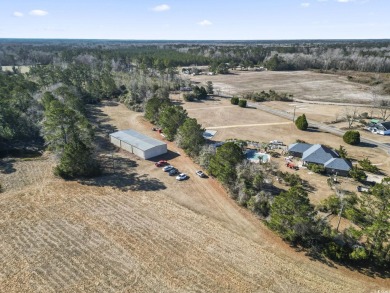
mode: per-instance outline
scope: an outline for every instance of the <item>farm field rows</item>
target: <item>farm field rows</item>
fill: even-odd
[[[367,103],[371,101],[372,97],[371,86],[348,81],[347,76],[331,74],[323,74],[310,71],[296,71],[288,72],[266,71],[259,72],[253,71],[232,71],[233,74],[208,76],[206,75],[190,76],[192,81],[204,84],[208,81],[212,81],[217,92],[219,91],[224,94],[228,95],[243,94],[241,93],[267,91],[271,89],[279,92],[283,92],[294,95],[294,98],[308,100],[335,102],[342,102]]]
[[[342,267],[334,267],[312,260],[291,248],[263,226],[261,222],[246,210],[242,209],[232,200],[215,180],[198,178],[195,173],[198,167],[176,147],[173,143],[168,143],[170,163],[191,176],[189,180],[180,183],[154,166],[153,161],[141,160],[124,152],[115,152],[115,167],[106,170],[104,176],[88,181],[65,181],[54,178],[50,172],[53,165],[53,157],[47,156],[37,162],[18,160],[11,163],[15,172],[0,173],[1,182],[9,182],[0,198],[0,227],[2,232],[0,239],[0,292],[155,292],[359,292],[372,292],[390,287],[389,281],[365,276]],[[119,129],[132,128],[157,138],[158,134],[150,130],[150,125],[137,113],[129,111],[122,105],[106,105],[101,108],[101,119]],[[264,116],[264,121],[253,116],[254,124],[269,121],[271,117]],[[16,180],[16,171],[24,175],[25,180]],[[111,153],[107,151],[103,156],[109,157]],[[223,114],[219,118],[223,124]],[[254,131],[252,137],[258,137]]]

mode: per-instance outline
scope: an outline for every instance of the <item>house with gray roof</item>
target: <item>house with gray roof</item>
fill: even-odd
[[[324,166],[326,172],[332,174],[336,174],[343,176],[349,176],[349,172],[352,168],[352,164],[347,160],[339,157],[337,152],[327,147],[320,144],[315,144],[315,145],[303,143],[295,143],[290,145],[288,149],[290,154],[296,157],[302,158],[303,164],[316,164]]]
[[[292,156],[302,158],[304,152],[309,149],[309,148],[313,146],[312,144],[302,143],[293,143],[295,144],[291,144],[288,148],[288,151]]]
[[[326,162],[333,158],[337,158],[339,157],[337,153],[327,147],[323,146],[319,144],[314,144],[316,145],[313,145],[303,153],[302,160],[306,163],[312,163],[324,165]]]
[[[343,176],[349,176],[349,172],[352,168],[352,163],[348,160],[341,158],[333,158],[324,164],[324,165],[326,172],[330,174],[335,174]]]

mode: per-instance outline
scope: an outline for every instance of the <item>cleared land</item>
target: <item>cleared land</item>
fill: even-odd
[[[237,106],[231,106],[229,99],[215,97],[214,99],[200,102],[183,102],[179,96],[175,96],[176,101],[181,101],[191,117],[196,118],[205,128],[218,131],[212,140],[221,141],[234,138],[262,142],[268,142],[272,140],[281,140],[287,145],[293,143],[298,139],[314,144],[324,144],[336,149],[341,145],[346,148],[350,157],[356,160],[368,158],[386,174],[390,174],[390,156],[380,149],[369,146],[352,146],[344,143],[342,138],[331,134],[314,129],[310,131],[301,131],[289,120],[252,108],[241,108]],[[342,112],[344,106],[278,102],[266,102],[265,105],[292,113],[295,104],[297,116],[305,112],[309,120],[312,118],[323,122],[335,120],[334,116]],[[327,185],[327,177],[313,173],[304,168],[296,172],[305,180],[309,182],[313,189],[309,194],[311,201],[316,204],[334,193]],[[344,190],[355,191],[358,184],[350,178],[342,178],[342,186]],[[374,139],[380,142],[390,142],[389,136],[381,136],[366,132],[361,132],[362,137]],[[279,164],[282,171],[295,172],[284,166],[284,160],[282,155],[281,158],[271,160]],[[340,124],[334,127],[345,126],[345,122]]]
[[[347,76],[332,74],[324,74],[308,71],[281,72],[267,71],[258,72],[250,71],[232,71],[232,74],[225,75],[205,76],[207,75],[191,76],[191,80],[205,84],[208,80],[212,81],[216,90],[229,95],[240,94],[248,92],[254,92],[267,91],[272,89],[278,92],[285,92],[289,94],[293,94],[294,98],[306,100],[341,102],[368,103],[372,98],[372,87],[366,85],[353,82],[348,80]]]
[[[145,161],[123,152],[116,152],[114,165],[109,145],[105,145],[102,135],[101,151],[106,167],[104,176],[90,181],[65,181],[54,178],[51,174],[54,159],[48,155],[37,161],[10,160],[0,174],[0,182],[7,182],[4,193],[0,194],[0,261],[0,292],[227,292],[371,292],[388,289],[390,285],[388,280],[368,277],[341,267],[334,267],[309,259],[301,253],[296,252],[263,226],[259,220],[231,200],[217,182],[210,178],[205,180],[195,176],[194,171],[198,168],[187,156],[174,154],[178,151],[174,144],[169,143],[170,152],[167,156],[174,165],[191,176],[188,181],[178,182],[158,168],[150,161]],[[122,105],[108,104],[101,108],[95,107],[94,115],[101,128],[121,129],[130,128],[158,137],[143,120],[140,114],[129,111]],[[20,180],[17,171],[26,178]]]

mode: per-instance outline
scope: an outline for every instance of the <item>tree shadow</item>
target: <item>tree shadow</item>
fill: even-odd
[[[332,268],[337,269],[337,268],[334,263],[334,262],[325,257],[321,252],[316,250],[317,249],[307,249],[309,250],[305,251],[305,256],[306,256],[312,261],[317,261],[322,263],[323,264],[327,265],[327,266]]]
[[[360,147],[372,148],[376,148],[379,147],[375,144],[365,142],[361,142],[357,145]]]
[[[309,127],[305,130],[308,132],[318,133],[319,132],[323,132],[325,131],[321,131],[318,127]],[[326,131],[325,133],[327,133]]]
[[[109,138],[109,134],[117,131],[118,129],[114,126],[109,123],[110,119],[107,114],[103,113],[103,111],[98,108],[102,105],[90,105],[88,108],[88,112],[87,116],[92,125],[95,126],[95,143],[99,151],[105,151],[112,152],[116,150],[116,147],[111,143]],[[118,105],[118,103],[110,101],[104,104],[114,106]]]
[[[6,174],[10,174],[16,172],[16,169],[14,168],[14,164],[16,161],[15,159],[11,158],[5,158],[0,161],[0,173]]]
[[[77,181],[83,185],[103,187],[108,186],[124,192],[129,191],[154,191],[166,189],[166,186],[159,180],[155,178],[151,178],[146,174],[141,175],[131,171],[131,168],[137,167],[139,165],[134,160],[122,157],[106,156],[101,158],[101,162],[103,169],[103,175],[93,178],[84,179]]]
[[[115,171],[116,172],[112,174],[108,174],[104,175],[90,179],[81,180],[78,182],[83,185],[103,187],[108,186],[123,192],[130,191],[155,191],[167,189],[166,188],[165,184],[156,178],[151,178],[146,174],[140,175],[136,173],[132,173]]]

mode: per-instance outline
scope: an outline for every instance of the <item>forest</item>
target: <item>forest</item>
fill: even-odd
[[[221,64],[227,64],[232,68],[239,66],[252,67],[256,65],[265,66],[270,70],[306,70],[310,69],[329,70],[353,70],[371,72],[390,72],[390,41],[386,40],[321,40],[283,41],[214,41],[124,41],[72,40],[23,40],[1,39],[0,44],[0,66],[43,65],[67,62],[84,55],[113,63],[116,69],[127,69],[131,66],[137,66],[141,68],[154,68],[162,70],[169,67],[199,65],[208,65],[215,69]]]

